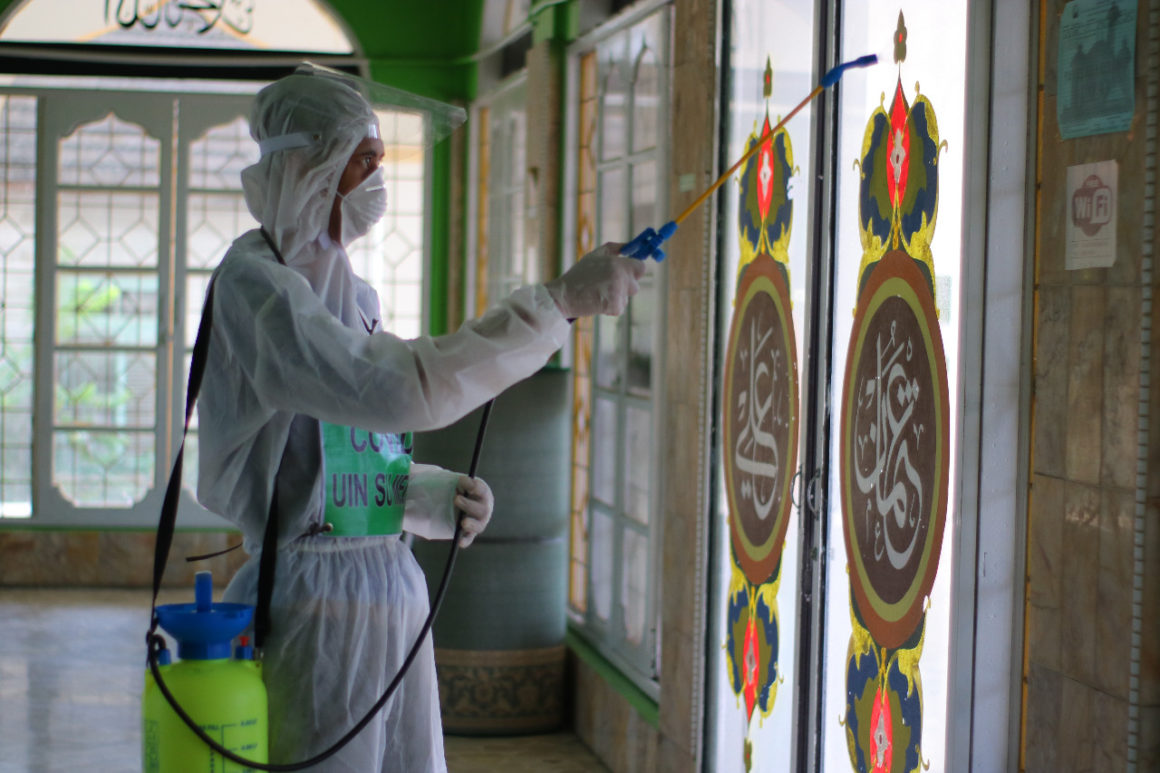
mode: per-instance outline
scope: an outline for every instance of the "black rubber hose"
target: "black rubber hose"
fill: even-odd
[[[263,771],[299,771],[315,765],[331,757],[344,747],[369,724],[376,714],[382,709],[398,687],[427,636],[443,601],[458,553],[461,530],[460,513],[457,513],[449,556],[428,615],[414,643],[399,670],[382,695],[361,720],[333,745],[309,759],[292,763],[262,763],[244,758],[225,748],[211,737],[186,713],[164,683],[158,663],[158,653],[167,646],[161,634],[151,633],[148,643],[148,662],[151,673],[160,691],[174,711],[198,738],[216,753],[236,764]],[[475,478],[487,425],[494,402],[493,398],[484,405],[468,475]]]

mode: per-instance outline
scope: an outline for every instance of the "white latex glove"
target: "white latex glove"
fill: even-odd
[[[454,499],[454,507],[464,515],[460,520],[461,532],[459,546],[464,549],[471,544],[476,536],[485,529],[491,517],[494,506],[494,497],[487,483],[479,478],[472,478],[465,475],[459,478],[456,488],[457,494]]]
[[[643,276],[647,267],[646,261],[618,256],[622,244],[606,243],[583,257],[560,277],[547,282],[545,286],[563,315],[569,319],[600,314],[616,316],[624,311],[630,298],[639,290],[638,280]]]

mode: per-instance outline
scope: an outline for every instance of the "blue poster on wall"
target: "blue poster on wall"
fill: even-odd
[[[1134,96],[1136,9],[1135,0],[1073,0],[1065,6],[1060,22],[1058,71],[1057,114],[1061,134],[1064,139],[1129,130],[1134,113]]]

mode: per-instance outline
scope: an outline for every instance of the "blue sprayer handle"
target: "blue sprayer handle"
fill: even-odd
[[[669,239],[678,228],[676,222],[670,221],[657,230],[650,227],[645,229],[630,242],[620,249],[620,254],[629,257],[645,260],[651,257],[658,262],[664,261],[665,253],[659,246]]]

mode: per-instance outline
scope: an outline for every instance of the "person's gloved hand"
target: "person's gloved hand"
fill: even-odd
[[[618,256],[622,244],[608,243],[584,256],[560,277],[549,281],[545,286],[563,315],[569,319],[600,314],[617,316],[625,310],[629,299],[639,291],[638,280],[645,274],[646,261]]]
[[[476,536],[485,529],[491,517],[494,506],[494,497],[487,483],[479,478],[472,478],[465,475],[459,478],[456,489],[457,493],[454,499],[454,506],[464,515],[460,521],[461,533],[458,546],[465,548],[471,544]]]

